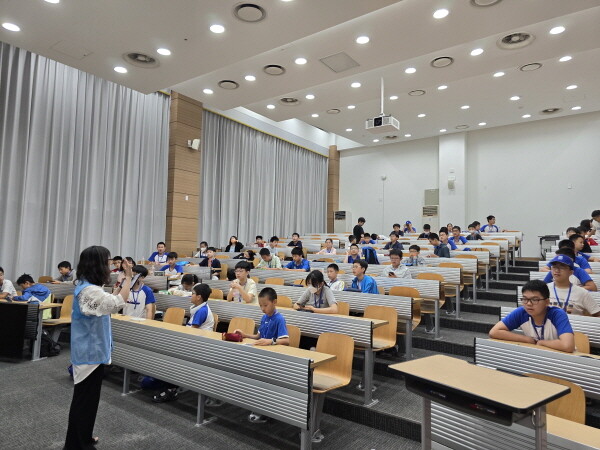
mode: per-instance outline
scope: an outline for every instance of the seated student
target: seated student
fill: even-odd
[[[346,258],[345,256],[344,263],[354,264],[353,263],[358,260],[361,259],[360,254],[360,250],[357,244],[351,244],[349,251],[346,254]]]
[[[333,240],[329,238],[328,237],[325,241],[325,247],[318,252],[316,253],[319,254],[323,254],[336,255],[336,250],[333,246]]]
[[[404,229],[404,233],[416,233],[417,231],[415,227],[413,226],[411,221],[407,220],[405,223]]]
[[[561,308],[566,312],[577,315],[583,315],[600,316],[600,306],[592,297],[589,291],[573,284],[570,280],[570,277],[573,273],[573,260],[565,255],[556,255],[550,262],[552,269],[553,282],[549,283],[548,286],[550,293],[551,305]]]
[[[578,234],[578,231],[576,227],[568,227],[565,233],[567,238],[570,238],[572,235],[577,234]]]
[[[575,255],[574,264],[588,273],[592,273],[592,270],[587,260],[582,256],[577,255],[575,248],[575,244],[572,240],[568,239],[563,240],[559,241],[558,246],[559,249],[563,248],[567,248],[572,249]],[[549,261],[545,267],[541,268],[540,271],[546,272],[550,271],[551,265]]]
[[[68,283],[72,283],[74,279],[74,275],[75,275],[70,262],[68,261],[63,261],[58,264],[58,270],[60,275],[52,281],[53,284]]]
[[[357,243],[357,239],[354,235],[350,235],[348,239],[350,245],[355,244]]]
[[[475,230],[477,234],[480,234],[481,224],[479,221],[474,221],[473,223]]]
[[[121,256],[114,256],[112,259],[113,263],[113,267],[114,267],[111,271],[111,273],[118,273],[122,271],[121,267],[123,259]]]
[[[353,263],[352,271],[355,276],[353,280],[351,285],[352,289],[356,289],[363,293],[380,294],[375,279],[365,274],[368,267],[368,263],[363,260],[358,260]]]
[[[167,260],[166,244],[162,241],[157,244],[157,251],[152,253],[148,259],[148,261],[152,264],[166,264]]]
[[[423,229],[423,233],[421,233],[418,237],[418,239],[428,239],[430,234],[431,234],[431,226],[428,224],[424,224]]]
[[[592,239],[588,238],[586,232],[586,228],[581,226],[577,228],[577,233],[583,237],[584,239],[584,245],[582,251],[582,252],[587,253],[591,253],[592,251],[591,246],[594,246],[598,244]]]
[[[470,224],[468,227],[469,233],[470,233],[466,238],[466,240],[483,240],[483,238],[477,231],[474,224]]]
[[[309,261],[303,258],[303,253],[302,248],[296,247],[291,250],[292,257],[292,261],[288,263],[285,267],[285,269],[290,270],[296,270],[310,272],[310,265]]]
[[[384,245],[384,250],[403,250],[403,244],[398,241],[398,236],[395,232],[391,232],[389,236],[390,238],[390,242],[386,243],[385,247]]]
[[[383,273],[385,277],[386,276],[396,278],[412,278],[411,274],[409,270],[406,266],[401,264],[402,258],[402,251],[400,250],[394,249],[390,251],[390,257],[391,265],[386,265]]]
[[[364,233],[363,237],[361,238],[360,243],[362,245],[369,245],[376,244],[376,241],[372,239],[370,233]]]
[[[332,291],[343,291],[345,287],[345,282],[337,279],[340,270],[338,264],[333,263],[327,266],[327,274],[328,278],[327,285]]]
[[[449,233],[452,229],[453,227],[453,224],[451,223],[449,223],[445,226],[447,227],[443,227],[441,228],[446,228],[448,231]]]
[[[430,233],[429,240],[430,244],[434,246],[434,254],[428,254],[427,257],[437,257],[450,258],[450,251],[447,245],[441,244],[439,237],[436,233]]]
[[[211,267],[211,274],[214,279],[218,279],[221,271],[221,264],[219,259],[215,258],[214,254],[216,250],[214,247],[209,247],[207,250],[207,258],[200,262],[199,266],[207,267]]]
[[[398,235],[396,236],[404,236],[404,232],[403,232],[400,224],[399,223],[395,223],[394,225],[393,223],[393,228],[392,232],[394,232]]]
[[[269,245],[265,248],[269,249],[270,253],[274,255],[277,255],[278,251],[279,251],[277,247],[279,243],[279,238],[276,236],[272,236],[270,239]]]
[[[192,295],[192,289],[195,285],[199,283],[199,280],[196,274],[187,273],[182,276],[180,285],[173,287],[168,290],[171,295],[176,295],[180,296],[187,297]]]
[[[527,282],[523,288],[522,306],[514,310],[494,326],[489,333],[490,338],[534,344],[566,352],[571,352],[575,351],[574,334],[567,315],[562,309],[550,306],[548,286],[540,280],[532,280]],[[516,328],[521,328],[523,334],[511,333]]]
[[[380,237],[379,235],[375,233],[371,233],[371,240],[374,241],[375,245],[377,242],[377,240],[382,239],[383,239],[383,236]]]
[[[292,307],[297,310],[305,310],[322,314],[338,314],[338,309],[337,302],[331,290],[325,282],[323,274],[320,270],[314,270],[306,277],[306,283],[307,289]]]
[[[263,236],[259,235],[258,234],[255,238],[255,244],[258,248],[262,248],[266,246],[267,245],[263,238]]]
[[[580,268],[574,266],[575,253],[572,249],[565,247],[559,249],[555,252],[557,256],[558,255],[564,255],[570,258],[572,264],[573,273],[570,277],[571,282],[575,284],[575,285],[579,285],[583,288],[590,291],[597,291],[597,287],[596,285],[587,272]],[[544,279],[544,283],[550,283],[553,279],[552,272],[549,272]]]
[[[242,259],[247,261],[251,263],[252,267],[254,267],[253,261],[254,261],[256,254],[253,250],[246,250],[242,253],[241,253],[233,258],[234,259]]]
[[[3,299],[7,297],[13,297],[17,295],[17,293],[12,282],[4,278],[4,269],[0,266],[0,299]]]
[[[293,233],[292,236],[292,241],[289,242],[287,246],[290,247],[294,247],[302,249],[302,243],[299,239],[300,237],[298,233]]]
[[[22,274],[16,281],[22,292],[22,296],[13,296],[12,301],[18,301],[37,302],[41,303],[50,301],[51,295],[51,291],[46,286],[34,282],[33,278],[28,274]],[[42,319],[49,319],[52,317],[52,313],[50,309],[43,311]]]
[[[591,214],[592,219],[591,224],[592,228],[594,232],[595,238],[600,239],[600,210],[593,210]]]
[[[183,271],[182,266],[175,263],[179,255],[175,252],[169,252],[167,255],[167,264],[160,268],[160,271],[164,271],[169,281],[169,286],[176,286],[180,284]]]
[[[121,285],[126,277],[124,270],[120,270],[117,274],[117,279],[113,287],[113,296],[115,292]],[[127,261],[131,268],[132,268],[136,265],[135,262],[132,257],[128,256],[126,257],[125,257],[123,261]],[[121,266],[122,268],[122,263]]]
[[[460,245],[464,245],[468,243],[466,238],[462,236],[461,235],[461,228],[458,226],[454,226],[452,229],[452,238],[449,240],[455,244],[455,246]]]
[[[130,290],[129,296],[123,309],[123,314],[128,316],[153,320],[155,315],[156,301],[152,289],[144,284],[143,280],[148,276],[148,269],[142,265],[135,265],[132,269],[134,279],[138,273],[140,276]],[[114,295],[118,295],[121,289],[120,287],[114,291]]]
[[[600,262],[600,258],[588,256],[586,253],[582,253],[585,245],[585,239],[578,234],[574,233],[568,239],[573,242],[576,255],[580,257],[585,259],[589,262]]]
[[[411,245],[409,248],[409,256],[403,260],[403,264],[407,266],[419,266],[426,265],[426,262],[424,258],[420,256],[420,252],[421,248],[417,245]]]
[[[238,253],[242,251],[243,247],[244,247],[242,243],[238,241],[237,236],[232,235],[229,240],[229,242],[225,249],[225,252]]]
[[[235,267],[235,273],[236,279],[231,282],[229,291],[227,295],[227,301],[232,301],[242,303],[257,304],[257,290],[255,281],[249,278],[250,271],[253,267],[246,261],[239,261]]]
[[[480,228],[480,232],[483,233],[489,233],[500,232],[500,231],[504,232],[506,230],[502,230],[496,225],[495,224],[496,220],[494,216],[493,215],[489,215],[486,219],[487,219],[488,223]]]
[[[261,259],[258,264],[256,268],[259,269],[282,269],[280,258],[276,254],[272,253],[268,248],[261,248],[259,254]]]
[[[442,227],[439,232],[439,239],[442,245],[444,245],[450,250],[456,250],[457,248],[456,244],[453,241],[449,240],[448,230],[446,227]]]
[[[195,258],[198,258],[207,257],[206,253],[208,248],[208,243],[205,241],[201,241],[199,247],[199,251],[195,254],[194,255]]]

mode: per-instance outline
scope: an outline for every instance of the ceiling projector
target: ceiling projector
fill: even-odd
[[[399,131],[399,121],[391,115],[381,115],[377,117],[371,118],[366,120],[366,130],[373,134],[394,132]]]

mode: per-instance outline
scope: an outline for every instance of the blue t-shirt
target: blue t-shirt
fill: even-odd
[[[360,255],[354,257],[350,255],[348,257],[348,264],[352,264],[357,261],[361,259]]]
[[[153,252],[148,259],[148,261],[152,262],[161,263],[166,263],[167,261],[167,255],[166,251],[162,256],[157,252]]]
[[[454,237],[450,238],[449,241],[450,242],[456,244],[454,245],[464,245],[468,243],[467,239],[465,237],[461,236],[458,237],[460,243],[458,244],[455,241]]]
[[[179,273],[182,273],[183,271],[183,269],[181,265],[177,265],[177,263],[174,267],[174,270]],[[166,266],[161,267],[160,271],[165,271],[169,270],[170,266],[168,265],[164,265]]]
[[[303,258],[299,264],[298,264],[294,261],[289,262],[285,267],[285,268],[290,269],[302,269],[306,271],[310,271],[310,264],[308,260],[304,259]]]
[[[283,337],[289,337],[285,319],[281,314],[275,311],[271,317],[266,314],[264,314],[261,320],[258,331],[260,339],[277,339]]]
[[[357,277],[354,278],[352,282],[352,289],[357,289],[364,293],[379,294],[379,292],[376,281],[371,276],[365,275],[362,281],[359,282]]]
[[[580,252],[579,253],[578,251],[577,256],[584,258],[587,261],[589,261],[590,256],[584,253]]]
[[[570,324],[567,313],[560,308],[549,306],[547,309],[546,322],[541,326],[535,325],[532,317],[528,314],[523,306],[521,306],[511,312],[502,321],[510,331],[520,328],[526,336],[532,337],[538,340],[544,339],[549,340],[558,339],[561,334],[574,332]]]
[[[453,240],[451,239],[449,239],[447,244],[445,245],[450,248],[448,249],[450,250],[457,250],[457,246]],[[443,243],[440,245],[444,245]]]
[[[480,228],[480,232],[484,233],[487,232],[487,233],[494,232],[500,232],[499,226],[486,224]]]
[[[578,267],[574,267],[573,271],[573,275],[577,278],[578,278],[580,282],[582,285],[586,283],[592,279],[588,273],[583,270],[584,269]],[[552,273],[548,272],[544,279],[544,283],[549,283],[553,281]]]
[[[208,314],[209,308],[208,308],[206,303],[203,303],[201,307],[196,311],[189,324],[190,325],[194,325],[199,327],[204,324],[208,316]]]

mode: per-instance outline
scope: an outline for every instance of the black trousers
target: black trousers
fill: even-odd
[[[104,371],[104,365],[100,364],[84,381],[74,385],[74,392],[70,408],[67,435],[64,450],[71,450],[94,449],[92,442],[94,426],[99,403]]]

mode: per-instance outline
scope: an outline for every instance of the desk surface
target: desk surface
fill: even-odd
[[[40,303],[39,305],[39,309],[42,310],[61,307],[64,306],[60,303]],[[0,299],[0,303],[4,304],[17,305],[28,305],[32,302],[20,301],[15,301],[9,302],[3,299]]]
[[[579,443],[595,448],[600,445],[600,429],[588,426],[550,415],[547,415],[547,429],[548,433]]]
[[[490,401],[508,408],[516,412],[526,412],[568,393],[569,387],[527,377],[522,377],[491,369],[474,365],[462,360],[442,355],[433,356],[396,364],[388,366],[406,375],[415,377],[484,400]]]
[[[488,339],[493,341],[522,346],[534,348],[541,350],[556,352],[567,354],[571,354],[577,356],[581,356],[588,357],[594,359],[600,359],[600,356],[588,353],[578,352],[576,351],[571,353],[538,345],[534,344],[524,343],[512,341],[495,339]]]
[[[187,334],[206,337],[218,340],[222,340],[222,334],[218,332],[183,326],[152,320],[137,320],[127,316],[113,314],[111,317],[114,320],[118,320],[128,322],[133,322],[142,325],[158,328],[165,329]],[[309,359],[310,359],[312,368],[316,367],[326,362],[337,359],[335,355],[326,354],[282,345],[275,345],[271,346],[256,346],[263,350]],[[257,341],[251,339],[244,339],[243,344],[252,344]]]

